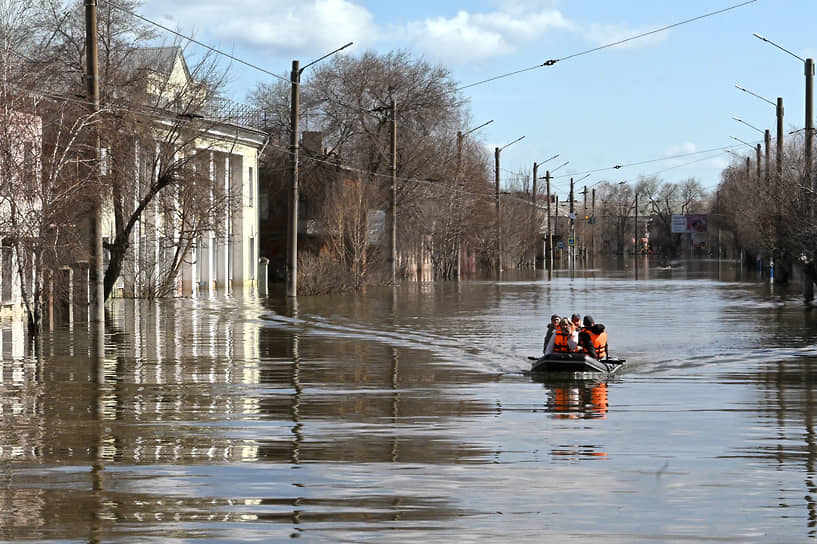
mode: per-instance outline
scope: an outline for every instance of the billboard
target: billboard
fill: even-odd
[[[707,214],[673,214],[671,220],[671,227],[672,233],[703,233],[707,232]]]

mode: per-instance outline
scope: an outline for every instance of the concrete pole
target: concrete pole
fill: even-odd
[[[575,266],[575,221],[574,198],[574,181],[571,176],[570,183],[569,221],[570,227],[569,237],[573,242],[573,244],[569,245],[569,262],[571,279],[573,277]]]
[[[591,220],[591,258],[595,258],[595,243],[594,245],[595,237],[595,225],[596,221],[595,216],[595,187],[592,191],[592,197]]]
[[[457,216],[458,220],[456,225],[457,231],[455,237],[455,246],[454,251],[456,255],[456,264],[455,277],[457,281],[461,281],[461,262],[460,235],[462,212],[462,185],[460,181],[463,147],[463,141],[464,137],[462,131],[457,131],[457,151],[455,177],[455,185],[458,192],[455,198],[457,205]]]
[[[391,106],[392,123],[391,140],[391,202],[390,206],[391,214],[389,225],[389,254],[391,281],[393,285],[396,284],[397,274],[396,275],[397,265],[397,171],[397,135],[396,102],[392,99]]]
[[[810,211],[813,215],[812,203],[813,199],[814,180],[812,179],[813,135],[814,128],[813,123],[813,85],[814,67],[812,58],[807,58],[805,62],[805,74],[806,78],[805,91],[805,188],[808,194],[808,203]]]
[[[814,198],[813,194],[814,188],[814,183],[812,171],[813,131],[814,131],[813,120],[813,85],[814,67],[812,58],[807,58],[805,62],[805,118],[805,181],[804,185],[807,207],[809,215],[813,217],[814,213]],[[815,278],[809,273],[807,273],[804,282],[803,293],[805,302],[810,303],[814,300],[814,284]]]
[[[547,243],[548,249],[548,257],[547,255],[548,262],[547,266],[548,272],[548,279],[551,279],[553,267],[553,241],[551,221],[551,200],[550,173],[548,169],[545,174],[547,191],[547,235],[548,239]]]
[[[777,185],[778,183],[776,198],[780,197],[779,191],[780,191],[782,181],[783,159],[783,122],[784,114],[783,101],[782,97],[778,97],[776,107],[777,133],[776,148]]]
[[[765,156],[765,176],[766,174],[765,180],[767,191],[771,186],[770,149],[770,145],[771,139],[770,132],[767,128],[764,132]]]
[[[299,184],[298,176],[299,172],[299,147],[298,143],[299,121],[299,97],[300,77],[299,60],[293,60],[291,74],[291,112],[290,143],[289,147],[290,155],[290,173],[291,181],[289,195],[288,237],[286,271],[286,296],[291,297],[297,297],[297,287],[298,265],[297,261],[298,249],[298,224]]]
[[[500,148],[496,146],[495,151],[495,205],[496,227],[497,263],[497,272],[501,277],[502,267],[502,250],[501,227],[500,185]]]
[[[635,220],[634,233],[635,234],[634,241],[634,264],[635,278],[638,279],[638,246],[639,242],[638,231],[638,193],[636,190],[635,194],[634,215]]]
[[[757,172],[757,177],[759,183],[762,179],[761,170],[762,165],[761,154],[761,144],[758,143],[756,146],[756,150]]]
[[[537,210],[536,206],[537,202],[537,191],[538,169],[538,164],[534,161],[533,166],[532,197],[532,215],[531,226],[532,254],[532,262],[534,270],[536,269],[536,264],[537,250],[539,242],[539,230],[537,224]]]

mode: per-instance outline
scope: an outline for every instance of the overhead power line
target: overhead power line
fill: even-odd
[[[493,77],[467,85],[461,87],[455,90],[458,91],[504,78],[510,77],[525,72],[548,66],[552,66],[559,62],[571,59],[623,44],[632,41],[662,32],[686,24],[742,7],[755,2],[758,0],[747,0],[747,1],[688,19],[632,36],[600,46],[568,55],[564,57],[555,59],[550,59],[540,64]]]

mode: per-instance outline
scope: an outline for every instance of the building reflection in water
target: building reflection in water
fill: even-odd
[[[492,455],[476,445],[461,443],[456,437],[442,436],[430,441],[420,430],[429,418],[485,413],[489,408],[484,401],[443,394],[401,396],[404,387],[421,391],[429,384],[444,385],[485,380],[481,374],[430,364],[427,352],[405,355],[375,336],[366,340],[334,334],[311,336],[305,344],[297,309],[274,315],[249,301],[180,299],[160,302],[117,300],[111,305],[103,359],[94,356],[94,337],[85,324],[44,334],[36,355],[26,343],[22,325],[0,326],[3,360],[0,369],[0,461],[7,463],[4,491],[0,492],[0,526],[9,528],[7,538],[39,538],[31,527],[60,527],[65,538],[83,538],[74,527],[83,516],[95,519],[92,541],[99,541],[117,520],[145,521],[212,519],[232,520],[267,519],[295,523],[294,514],[320,503],[300,496],[278,498],[190,496],[174,485],[195,486],[188,478],[174,476],[172,488],[156,487],[171,472],[182,476],[198,472],[196,467],[265,462],[268,466],[347,462],[459,463]],[[338,499],[349,517],[370,518],[360,505],[369,500],[369,507],[389,514],[433,511],[435,519],[447,516],[447,504],[426,504],[423,496],[393,494],[370,498]],[[268,508],[284,508],[279,520]],[[201,470],[212,480],[219,471]],[[139,484],[146,476],[153,484]],[[285,486],[301,485],[286,479]]]

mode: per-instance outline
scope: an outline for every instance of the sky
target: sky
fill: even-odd
[[[669,183],[695,178],[708,190],[715,190],[724,167],[741,160],[723,149],[754,158],[752,146],[763,141],[762,129],[776,134],[775,106],[739,89],[737,85],[773,102],[783,97],[785,133],[805,127],[805,79],[803,59],[817,57],[817,41],[813,29],[817,16],[817,0],[759,0],[612,47],[592,49],[741,4],[747,0],[474,0],[470,1],[308,0],[177,0],[173,1],[145,0],[138,14],[265,70],[254,69],[232,61],[231,99],[244,103],[257,84],[275,82],[269,73],[285,75],[296,58],[303,66],[351,41],[355,44],[340,53],[355,56],[370,50],[383,53],[400,49],[449,69],[468,101],[472,124],[463,131],[493,120],[475,133],[493,157],[495,147],[501,147],[501,175],[503,186],[554,155],[560,156],[540,166],[539,174],[568,162],[554,173],[554,192],[567,194],[570,176],[577,180],[577,189],[603,182],[635,181],[641,176],[656,176]],[[553,58],[559,62],[477,85],[470,85],[498,76],[538,66]],[[752,35],[757,33],[790,51],[791,55]]]

